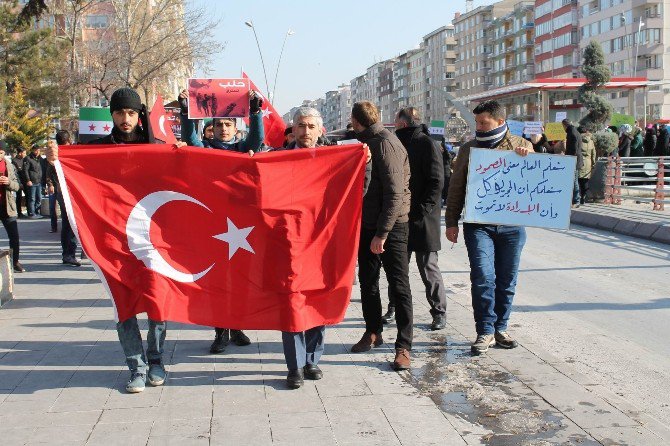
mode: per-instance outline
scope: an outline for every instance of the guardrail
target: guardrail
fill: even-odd
[[[670,193],[670,158],[664,157],[629,157],[609,156],[607,160],[607,166],[605,188],[605,203],[619,205],[625,199],[633,200],[639,202],[648,202],[653,204],[652,210],[663,211],[665,203],[670,204],[670,200],[666,198],[666,193]]]

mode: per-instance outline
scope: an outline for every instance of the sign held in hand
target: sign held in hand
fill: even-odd
[[[192,78],[188,80],[188,101],[189,119],[246,117],[248,115],[249,99],[249,92],[250,88],[248,79],[241,78],[237,79],[208,79]]]
[[[470,153],[466,195],[464,221],[471,223],[531,226],[548,228],[565,229],[569,228],[576,157],[553,155],[531,153],[524,158],[511,151],[473,148]]]

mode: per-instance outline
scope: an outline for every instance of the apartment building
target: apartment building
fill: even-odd
[[[446,121],[456,113],[450,98],[455,91],[455,78],[456,46],[455,31],[453,26],[442,26],[423,37],[425,76],[425,100],[424,121],[429,124],[432,120]]]
[[[579,23],[578,6],[578,0],[536,0],[534,13],[535,35],[535,47],[534,54],[536,78],[571,78],[578,77],[581,58],[579,47],[580,36],[578,27]]]

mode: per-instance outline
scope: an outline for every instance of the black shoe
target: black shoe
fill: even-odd
[[[62,262],[64,264],[72,266],[79,267],[81,266],[81,264],[76,258],[72,257],[71,258],[67,257],[69,258],[64,258]]]
[[[434,316],[433,315],[433,320],[430,328],[434,331],[444,329],[446,326],[446,316],[443,314],[438,314]]]
[[[511,337],[506,331],[495,332],[494,338],[497,346],[503,348],[508,349],[512,349],[518,347],[518,342]]]
[[[387,312],[382,316],[382,320],[383,324],[390,324],[395,318],[395,309],[393,306],[389,306]]]
[[[58,230],[57,228],[51,228],[49,232],[51,233],[55,233],[59,231]]]
[[[232,341],[235,345],[240,346],[246,346],[251,344],[249,337],[244,334],[242,330],[235,330],[231,329],[230,332],[230,341]]]
[[[303,386],[304,382],[304,377],[302,369],[290,369],[287,376],[287,386],[291,389],[297,389]]]
[[[224,352],[229,342],[230,338],[230,334],[228,329],[219,328],[215,328],[216,335],[214,340],[210,347],[210,353],[215,354]]]
[[[323,373],[319,367],[315,364],[308,364],[303,367],[304,377],[305,379],[314,380],[318,380],[322,379],[323,375]]]
[[[17,217],[19,219],[23,219],[28,218],[27,215],[23,214],[18,214]]]
[[[22,273],[26,271],[24,267],[18,262],[16,262],[13,266],[14,271],[18,273]]]

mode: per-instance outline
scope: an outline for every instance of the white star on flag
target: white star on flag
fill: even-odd
[[[270,116],[273,113],[268,109],[264,109],[263,108],[262,113],[264,119]]]
[[[229,258],[230,260],[239,248],[243,249],[254,254],[255,253],[248,241],[247,238],[254,227],[237,228],[230,218],[227,218],[228,228],[228,232],[214,236],[214,238],[221,240],[229,244]]]

